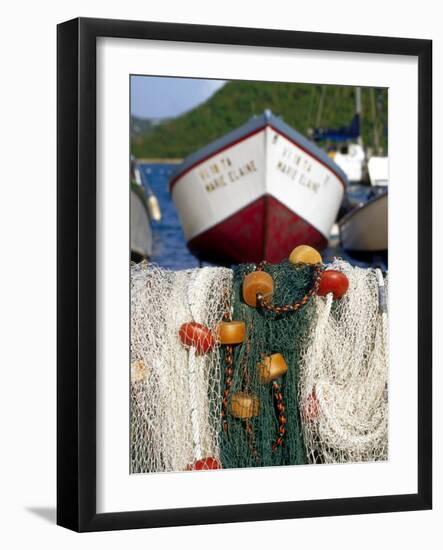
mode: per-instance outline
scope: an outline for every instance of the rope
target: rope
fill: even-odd
[[[229,378],[229,390],[228,403],[233,393],[242,392],[258,398],[260,405],[259,414],[242,421],[228,413],[223,419],[227,427],[220,431],[220,456],[224,468],[232,468],[306,463],[297,395],[299,362],[303,344],[315,320],[312,299],[308,301],[291,315],[277,315],[269,309],[249,306],[242,300],[242,288],[244,277],[258,267],[251,265],[241,265],[234,268],[232,298],[233,318],[245,322],[247,330],[245,342],[233,348],[234,361],[232,370],[226,367],[222,373],[222,384],[226,386],[226,379]],[[313,270],[311,266],[300,266],[295,269],[293,264],[286,262],[277,265],[267,264],[266,270],[274,280],[274,298],[277,303],[286,304],[300,303],[313,287]],[[262,364],[263,357],[277,352],[282,354],[288,366],[288,371],[278,379],[268,383],[262,383],[257,365]],[[229,351],[225,350],[224,358],[225,366]]]
[[[311,289],[300,299],[293,303],[278,306],[268,303],[264,296],[261,294],[257,294],[257,306],[277,314],[282,314],[290,312],[294,312],[305,306],[312,297],[317,293],[320,283],[321,275],[324,267],[320,264],[316,264],[314,267]],[[259,271],[264,270],[266,262],[262,262],[257,269]]]

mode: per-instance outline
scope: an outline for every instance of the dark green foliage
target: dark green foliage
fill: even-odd
[[[279,316],[273,313],[250,307],[242,301],[242,284],[244,275],[252,271],[254,266],[242,265],[234,268],[233,303],[233,319],[246,321],[248,339],[241,345],[234,347],[234,366],[233,383],[230,391],[229,404],[233,393],[240,391],[257,395],[260,401],[260,415],[250,420],[254,438],[248,438],[245,421],[227,415],[228,429],[220,433],[221,460],[224,468],[302,464],[306,462],[306,454],[303,442],[298,404],[298,383],[300,355],[305,344],[311,323],[315,322],[312,301],[299,311]],[[312,277],[312,267],[297,267],[287,262],[279,265],[267,265],[265,269],[273,277],[275,285],[274,304],[280,305],[294,302],[303,297],[311,287]],[[285,359],[288,366],[288,372],[277,381],[281,388],[287,421],[284,444],[273,451],[271,446],[278,436],[278,414],[276,410],[271,383],[263,384],[258,380],[257,366],[264,356],[274,353],[281,353]],[[224,376],[225,368],[223,363],[222,368],[222,388],[225,382]]]
[[[306,135],[310,129],[316,126],[336,128],[350,124],[355,111],[355,88],[353,87],[264,82],[233,81],[228,83],[212,96],[209,100],[177,118],[168,120],[149,130],[146,134],[132,135],[132,152],[136,157],[155,158],[182,158],[243,124],[253,116],[260,114],[266,109],[270,109],[292,127]],[[364,144],[374,146],[374,112],[381,143],[386,153],[387,103],[387,89],[362,88],[362,132]],[[322,108],[320,109],[322,88],[325,88]]]
[[[146,119],[131,115],[131,135],[134,139],[138,136],[145,136],[152,132],[162,123],[167,122],[168,119]]]

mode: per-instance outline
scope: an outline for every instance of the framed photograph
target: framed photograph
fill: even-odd
[[[430,509],[432,505],[432,168],[432,43],[428,40],[81,18],[58,25],[58,373],[57,396],[58,490],[57,523],[78,532]]]

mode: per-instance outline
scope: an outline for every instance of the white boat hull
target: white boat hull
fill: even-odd
[[[355,208],[349,213],[339,222],[340,230],[340,237],[343,248],[354,251],[368,252],[383,251],[388,249],[388,194],[386,192],[370,200],[366,203]]]
[[[149,258],[152,253],[152,232],[149,215],[146,207],[143,203],[141,197],[131,189],[130,201],[131,215],[131,253],[143,258]]]
[[[215,250],[214,256],[233,261],[251,261],[262,259],[278,261],[286,257],[291,246],[311,241],[318,246],[325,246],[343,197],[344,181],[331,167],[310,150],[269,123],[228,143],[205,158],[199,159],[176,176],[171,183],[172,197],[177,207],[188,246],[197,254],[205,258],[212,253],[207,248],[213,246]],[[226,246],[225,239],[235,242]]]

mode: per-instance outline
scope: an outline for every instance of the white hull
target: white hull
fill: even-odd
[[[133,190],[131,190],[130,200],[131,216],[131,253],[134,253],[144,258],[149,258],[152,253],[152,232],[149,215],[147,209],[140,196]]]
[[[387,186],[389,181],[389,166],[388,157],[371,157],[368,162],[368,171],[371,185],[376,186]]]
[[[372,199],[363,205],[357,207],[349,213],[339,222],[340,230],[340,236],[343,247],[348,250],[359,251],[380,251],[387,250],[388,246],[388,194],[384,193]]]
[[[312,226],[327,239],[341,203],[344,191],[344,183],[330,167],[324,164],[312,154],[271,126],[266,126],[196,164],[172,181],[172,196],[178,210],[187,242],[227,219],[265,195],[273,197]]]
[[[351,183],[363,181],[364,175],[365,154],[362,146],[357,143],[353,143],[348,146],[348,153],[343,153],[337,152],[332,157],[334,161],[345,173],[348,179]]]

